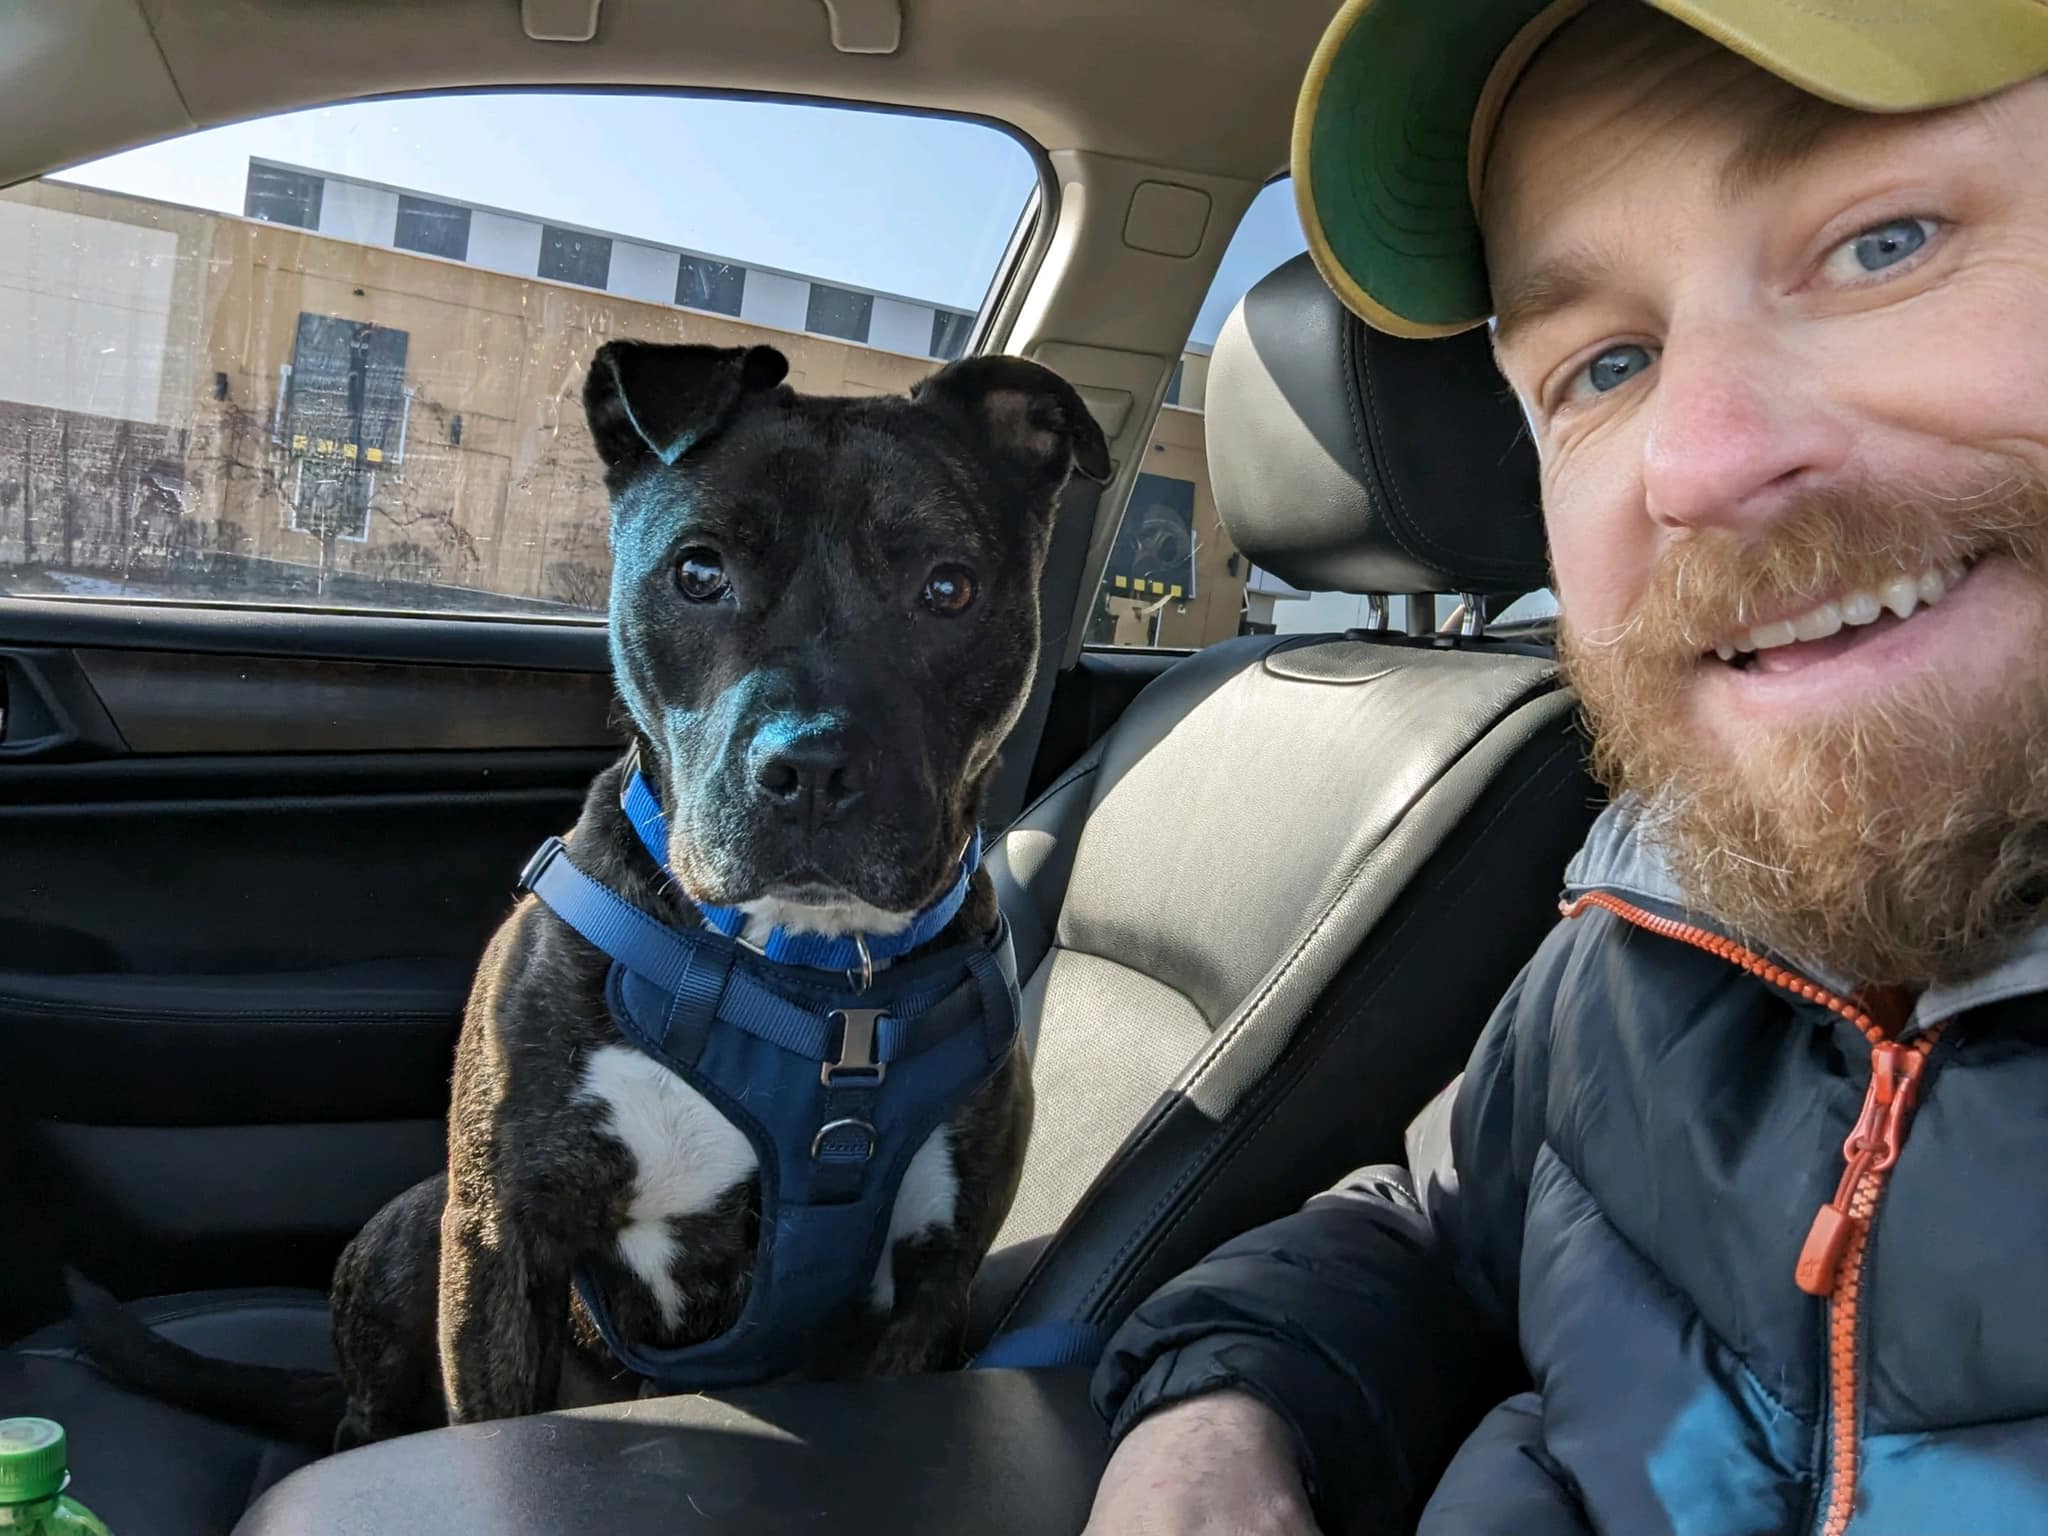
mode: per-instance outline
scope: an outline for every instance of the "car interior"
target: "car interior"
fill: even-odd
[[[1068,486],[1043,580],[1043,665],[989,806],[990,867],[1015,935],[1038,1107],[1019,1198],[974,1288],[969,1347],[1043,1335],[1101,1338],[1159,1285],[1220,1243],[1401,1149],[1405,1126],[1456,1074],[1491,1009],[1552,922],[1562,871],[1600,804],[1545,622],[1488,622],[1548,583],[1532,450],[1481,332],[1427,344],[1373,334],[1339,305],[1304,254],[1247,277],[1202,361],[1205,483],[1231,562],[1292,593],[1360,597],[1367,622],[1322,630],[1254,621],[1248,593],[1212,643],[1099,643],[1121,522],[1173,406],[1190,337],[1248,208],[1283,185],[1295,93],[1333,1],[989,0],[448,0],[394,7],[307,0],[76,0],[0,13],[0,189],[181,135],[337,103],[514,89],[852,104],[999,125],[1031,154],[1036,184],[965,344],[1044,361],[1077,386],[1112,441],[1113,479]],[[0,1411],[62,1421],[78,1493],[122,1536],[440,1530],[643,1532],[726,1518],[756,1529],[1078,1531],[1107,1449],[1081,1367],[1027,1362],[901,1380],[774,1384],[428,1432],[329,1457],[126,1392],[92,1366],[67,1322],[62,1266],[86,1272],[175,1342],[230,1359],[317,1369],[332,1363],[324,1287],[340,1248],[385,1200],[442,1165],[452,1049],[472,971],[531,850],[572,822],[588,781],[622,749],[601,613],[452,614],[298,599],[202,600],[9,583],[9,521],[33,528],[23,498],[0,499],[0,1126]],[[25,314],[0,300],[0,350]]]

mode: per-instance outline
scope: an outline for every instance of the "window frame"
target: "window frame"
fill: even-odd
[[[1123,522],[1136,498],[1139,481],[1147,472],[1142,469],[1132,478],[1130,491],[1115,514],[1115,525],[1104,546],[1102,567],[1084,594],[1077,594],[1076,613],[1084,638],[1080,647],[1081,655],[1184,657],[1195,655],[1202,647],[1168,646],[1122,646],[1087,641],[1085,636],[1094,623],[1098,609],[1110,581],[1109,561],[1122,534]],[[1206,435],[1207,385],[1205,380],[1202,407],[1189,407],[1165,398],[1184,382],[1185,362],[1189,346],[1193,343],[1193,325],[1191,321],[1189,335],[1183,338],[1158,404],[1148,425],[1140,457],[1152,446],[1162,418],[1167,411],[1183,411],[1204,417]],[[1218,259],[1218,273],[1241,227],[1259,198],[1292,179],[1291,167],[1283,167],[1267,177],[1253,194]],[[1212,273],[1203,297],[1204,307],[1215,286],[1217,273]]]

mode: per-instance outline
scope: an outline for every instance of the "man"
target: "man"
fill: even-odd
[[[2023,1532],[2048,1530],[2048,926],[2048,77],[2048,7],[2039,0],[1653,0],[1351,0],[1315,58],[1297,127],[1295,173],[1311,246],[1332,286],[1371,324],[1420,337],[1486,322],[1536,442],[1567,657],[1616,798],[1569,873],[1562,921],[1490,1023],[1462,1079],[1411,1133],[1411,1170],[1381,1169],[1226,1247],[1146,1303],[1111,1345],[1096,1390],[1120,1437],[1090,1524],[1096,1536],[1310,1530],[1499,1533]]]

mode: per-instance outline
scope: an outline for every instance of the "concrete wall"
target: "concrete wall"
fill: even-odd
[[[878,295],[874,300],[868,345],[914,356],[929,356],[932,339],[934,308]]]
[[[488,269],[537,261],[539,223],[480,212],[473,215],[469,264],[61,184],[31,183],[0,193],[0,587],[120,579],[120,591],[194,570],[223,586],[195,596],[248,596],[219,574],[225,560],[288,572],[315,569],[332,601],[334,577],[390,582],[389,606],[418,606],[423,585],[467,591],[447,603],[489,607],[489,598],[600,609],[608,576],[607,503],[580,411],[580,384],[591,353],[609,336],[781,348],[796,388],[826,394],[900,393],[932,371],[929,308],[880,298],[868,347],[804,333],[806,282],[752,270],[740,320],[674,308],[675,255],[624,242],[613,246],[613,292],[597,292]],[[407,333],[405,451],[369,469],[274,436],[301,314],[340,317]],[[1223,534],[1208,487],[1201,415],[1165,409],[1141,469],[1195,484],[1196,595],[1156,610],[1159,643],[1195,646],[1236,634],[1247,568]],[[311,507],[338,495],[369,496],[368,528],[322,539]],[[333,210],[337,223],[361,230],[384,214],[365,197]]]
[[[380,188],[360,185],[328,177],[322,191],[319,232],[337,239],[371,244],[390,245],[394,239],[398,209],[398,194]]]
[[[809,284],[802,280],[751,268],[745,278],[740,319],[758,327],[797,332],[804,331],[808,316]]]
[[[609,290],[622,296],[660,304],[674,304],[680,261],[676,252],[615,239],[613,243],[608,283]]]
[[[531,275],[537,271],[543,235],[541,223],[478,210],[472,213],[468,258],[471,264],[514,275]]]
[[[172,325],[180,243],[179,233],[147,223],[110,223],[61,206],[0,200],[0,400],[147,423],[161,420],[165,369],[179,363],[190,345],[189,323],[175,339]]]
[[[196,551],[368,576],[386,573],[525,600],[600,608],[607,574],[607,502],[579,408],[581,378],[594,348],[612,335],[729,345],[771,342],[787,354],[795,387],[827,393],[901,392],[939,365],[917,358],[435,259],[58,184],[31,183],[0,194],[0,567],[55,567],[68,549],[76,577],[116,572],[130,582]],[[283,366],[292,362],[301,313],[340,317],[405,331],[409,401],[404,458],[378,464],[372,481],[354,481],[359,467],[275,439]],[[309,485],[367,487],[371,518],[361,542],[304,531]],[[645,284],[648,270],[614,252],[614,270]],[[120,427],[124,418],[164,429],[139,436]],[[523,232],[484,229],[484,241],[504,243]]]

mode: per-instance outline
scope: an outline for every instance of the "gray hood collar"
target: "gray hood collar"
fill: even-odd
[[[1689,905],[1663,857],[1643,830],[1645,811],[1637,797],[1625,796],[1610,804],[1599,816],[1565,872],[1565,895],[1569,900],[1593,891],[1607,892],[1632,902],[1643,902],[1727,937],[1724,926]],[[1968,981],[1935,985],[1920,996],[1908,1028],[1916,1030],[2010,998],[2048,991],[2048,925],[2042,925],[2021,940],[1996,964]],[[1805,977],[1846,998],[1857,983],[1792,955],[1782,958]]]

